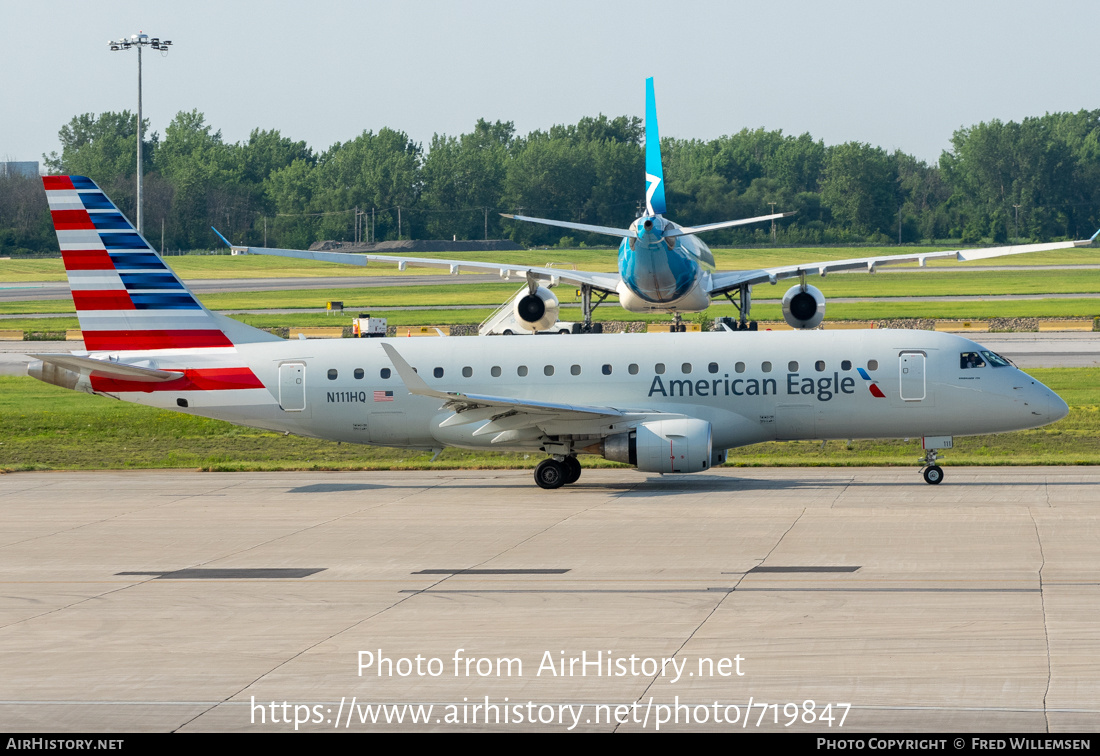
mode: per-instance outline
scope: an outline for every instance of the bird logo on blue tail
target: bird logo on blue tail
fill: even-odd
[[[656,112],[653,77],[646,79],[646,151],[645,160],[646,182],[646,205],[648,214],[652,215],[665,214],[666,208],[660,142]]]

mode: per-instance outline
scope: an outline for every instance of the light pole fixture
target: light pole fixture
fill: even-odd
[[[147,46],[162,52],[167,52],[172,43],[169,39],[163,41],[156,37],[152,37],[140,32],[129,37],[107,42],[111,51],[129,50],[132,46],[137,48],[138,56],[138,95],[137,122],[136,209],[136,226],[139,234],[143,234],[143,212],[142,191],[143,181],[142,158],[143,141],[142,126],[142,67],[141,58],[142,48]]]

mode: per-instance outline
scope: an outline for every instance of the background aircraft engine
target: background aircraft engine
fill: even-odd
[[[603,440],[600,453],[607,459],[633,465],[643,472],[680,473],[698,472],[709,468],[715,458],[712,447],[712,431],[710,422],[693,418],[645,422],[629,433],[613,435]]]
[[[555,295],[549,289],[539,286],[533,294],[525,292],[516,297],[513,304],[513,312],[520,325],[527,330],[531,331],[550,330],[558,320],[559,314],[559,303]]]
[[[793,287],[786,292],[782,301],[782,310],[784,318],[789,325],[797,329],[811,329],[820,324],[825,314],[825,297],[815,286],[799,284]]]

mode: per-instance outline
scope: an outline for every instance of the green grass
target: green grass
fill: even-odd
[[[819,288],[827,298],[859,297],[864,298],[962,296],[1073,294],[1100,293],[1100,270],[1062,271],[989,271],[978,274],[959,272],[931,272],[918,275],[900,273],[848,274],[810,279],[810,283]],[[368,309],[372,307],[397,307],[475,305],[496,306],[513,295],[518,289],[516,283],[456,284],[437,285],[214,293],[202,294],[203,303],[215,310],[319,308],[330,300],[341,300],[347,309]],[[0,302],[0,314],[74,313],[72,299],[65,299]],[[754,286],[753,297],[755,302],[780,300],[795,279],[775,285]],[[564,304],[579,302],[575,287],[562,285],[556,292]]]
[[[69,391],[27,378],[0,377],[0,470],[194,468],[214,470],[532,468],[543,455],[497,454],[448,449],[436,463],[429,462],[430,454],[288,436]],[[1100,370],[1062,368],[1027,371],[1060,394],[1071,406],[1070,416],[1046,428],[978,437],[959,437],[945,456],[949,465],[1100,464]],[[766,443],[731,451],[729,464],[751,466],[791,466],[914,465],[921,454],[918,441],[842,441],[804,442]],[[584,457],[585,466],[614,464],[592,457]]]

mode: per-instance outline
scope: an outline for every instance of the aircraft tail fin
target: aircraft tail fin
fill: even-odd
[[[233,347],[233,344],[275,340],[279,338],[206,309],[91,179],[80,176],[44,176],[43,182],[86,348],[90,351],[115,351]]]
[[[645,155],[646,187],[646,202],[647,212],[651,215],[666,213],[666,206],[659,132],[656,111],[653,77],[646,79],[646,115],[645,132],[646,136]]]

